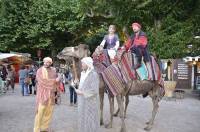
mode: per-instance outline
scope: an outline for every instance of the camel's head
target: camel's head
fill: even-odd
[[[65,60],[69,58],[73,57],[81,59],[82,58],[90,55],[89,46],[85,44],[79,44],[78,46],[72,47],[65,47],[60,53],[59,52],[57,56],[59,59],[63,59]]]

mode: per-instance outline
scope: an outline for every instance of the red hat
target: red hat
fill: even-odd
[[[132,27],[135,26],[139,27],[140,29],[141,27],[141,25],[140,24],[135,22],[136,23],[132,23]]]

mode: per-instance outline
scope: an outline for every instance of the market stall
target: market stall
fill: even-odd
[[[7,67],[7,65],[11,65],[14,69],[17,75],[16,74],[16,78],[15,82],[18,82],[18,72],[20,68],[20,65],[25,64],[27,63],[25,62],[30,62],[31,60],[31,55],[26,53],[18,53],[14,52],[16,53],[12,52],[14,53],[0,53],[0,65],[3,65]]]

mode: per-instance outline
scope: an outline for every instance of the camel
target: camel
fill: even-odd
[[[129,101],[129,96],[143,94],[147,92],[152,99],[153,105],[153,109],[151,119],[146,123],[147,125],[144,129],[148,131],[152,128],[154,121],[156,115],[158,110],[159,105],[158,104],[162,97],[159,84],[155,81],[151,81],[145,80],[141,81],[137,80],[132,80],[125,84],[125,90],[126,90],[125,94],[120,94],[116,96],[117,101],[118,105],[118,110],[115,115],[119,114],[120,112],[121,124],[121,128],[120,132],[126,132],[125,119],[127,109]],[[76,78],[78,78],[78,74],[77,70],[78,68],[78,64],[76,63],[80,63],[80,59],[84,57],[89,55],[89,49],[86,45],[82,44],[81,45],[74,47],[67,47],[62,50],[58,55],[57,57],[60,59],[64,59],[66,57],[72,57],[74,66],[73,67]],[[103,124],[103,104],[105,88],[105,84],[102,77],[100,76],[99,75],[100,81],[99,91],[100,103],[100,122],[102,126]],[[110,105],[110,122],[106,125],[107,129],[112,127],[114,108],[114,97],[108,96]],[[125,98],[125,109],[124,106],[124,96]],[[75,58],[79,60],[75,61]]]

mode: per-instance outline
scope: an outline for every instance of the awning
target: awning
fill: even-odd
[[[16,56],[17,57],[22,57],[22,55],[15,54],[9,53],[0,53],[0,60],[6,59],[12,57]]]
[[[29,60],[30,60],[32,59],[22,54],[8,53],[0,53],[0,62],[2,63],[3,62],[7,63],[20,64],[25,62]]]
[[[186,62],[199,61],[200,61],[200,54],[199,56],[193,57],[192,57],[189,56],[182,59]]]

